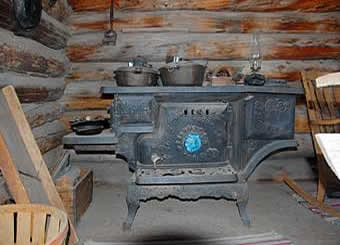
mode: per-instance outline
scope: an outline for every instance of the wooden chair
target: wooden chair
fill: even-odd
[[[6,205],[0,206],[0,245],[61,245],[65,243],[66,236],[69,228],[67,215],[65,212],[54,207],[35,204],[17,204],[13,205]]]
[[[340,133],[340,86],[335,86],[316,88],[315,79],[326,74],[318,71],[309,71],[307,72],[302,72],[302,80],[305,91],[306,103],[308,112],[309,122],[313,140],[313,144],[318,166],[318,170],[319,178],[318,182],[317,199],[319,201],[323,201],[326,193],[326,187],[334,186],[340,192],[340,184],[334,174],[329,168],[315,139],[315,134],[320,133]]]

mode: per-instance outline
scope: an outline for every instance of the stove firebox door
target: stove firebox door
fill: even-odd
[[[158,120],[156,127],[152,136],[152,156],[146,157],[149,159],[156,156],[160,165],[173,166],[183,165],[196,166],[205,166],[216,163],[225,163],[229,161],[230,151],[229,153],[232,137],[232,131],[227,129],[231,126],[233,118],[232,104],[219,102],[198,103],[178,102],[170,102],[168,103],[161,103],[159,107]],[[145,140],[150,142],[150,136]]]

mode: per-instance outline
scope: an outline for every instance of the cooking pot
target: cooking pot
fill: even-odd
[[[159,74],[157,70],[153,69],[151,65],[147,64],[145,58],[138,56],[133,61],[128,63],[129,65],[126,67],[120,67],[115,71],[114,72],[116,81],[118,86],[156,86],[159,78]]]
[[[161,79],[164,86],[202,86],[205,76],[207,62],[203,62],[194,61],[196,62],[188,61],[179,61],[177,62],[168,63],[166,66],[159,68],[160,74]]]

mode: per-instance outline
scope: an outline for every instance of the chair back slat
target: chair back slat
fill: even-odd
[[[60,220],[59,218],[55,216],[51,216],[50,218],[49,225],[47,230],[47,234],[46,243],[48,244],[59,232],[60,224]]]
[[[12,213],[0,213],[0,245],[14,245],[14,214]]]
[[[333,88],[324,88],[324,95],[326,99],[327,106],[329,110],[330,115],[330,119],[335,119],[340,118],[340,106],[337,106],[334,90]],[[333,128],[332,128],[334,132],[340,132],[340,125],[333,125]]]
[[[20,212],[18,213],[17,214],[17,229],[16,236],[17,236],[16,240],[16,244],[19,245],[25,245],[30,244],[31,228],[31,213],[27,212]]]
[[[33,216],[32,238],[32,245],[43,245],[45,242],[45,233],[46,217],[46,213],[36,212]]]

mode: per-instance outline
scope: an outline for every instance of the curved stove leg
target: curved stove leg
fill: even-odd
[[[123,230],[126,231],[130,231],[131,229],[131,227],[135,219],[136,215],[137,212],[140,206],[138,191],[136,186],[135,183],[130,183],[128,187],[128,190],[126,200],[127,205],[128,209],[128,213],[126,221],[123,224]]]
[[[236,203],[238,208],[241,219],[244,225],[250,227],[250,219],[247,213],[247,208],[249,196],[248,187],[247,184],[244,190],[242,195],[237,199],[237,203]]]

